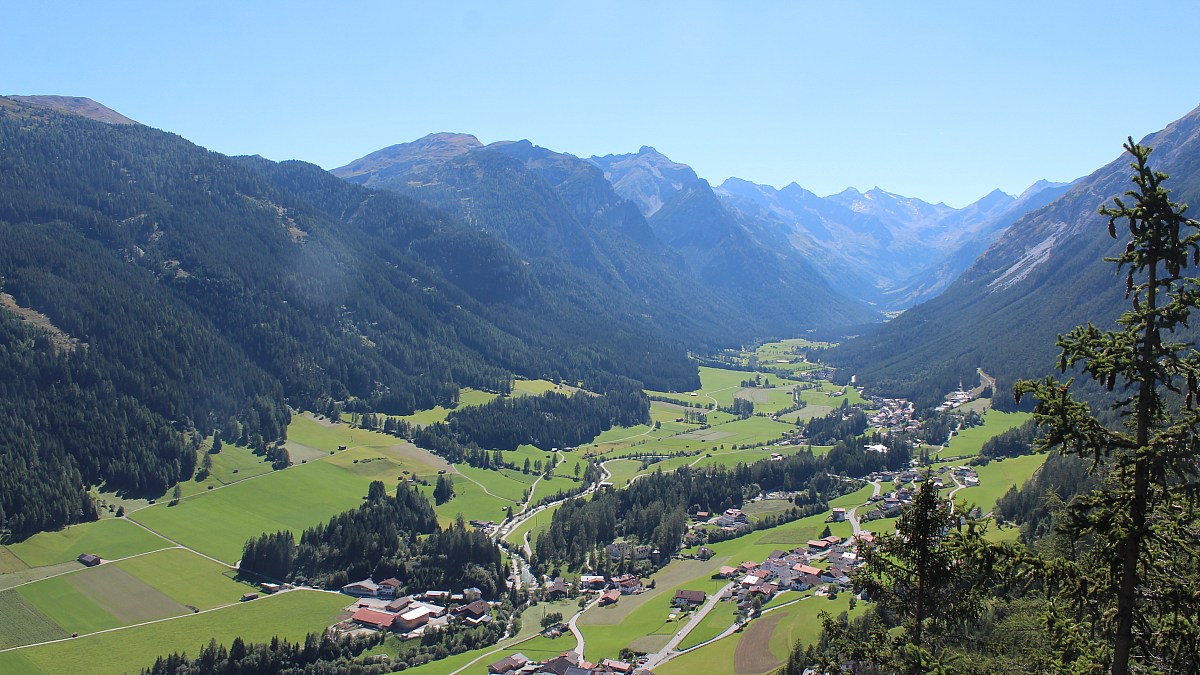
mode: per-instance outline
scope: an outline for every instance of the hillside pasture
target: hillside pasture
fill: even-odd
[[[955,495],[955,501],[964,501],[976,505],[985,513],[992,511],[995,507],[997,501],[1012,487],[1021,487],[1047,460],[1048,454],[1034,454],[999,460],[993,460],[985,466],[974,467],[980,480],[980,486],[960,489]]]
[[[493,470],[477,468],[464,464],[457,464],[454,469],[463,477],[454,477],[454,481],[456,492],[461,484],[466,482],[465,478],[480,484],[498,498],[509,501],[515,505],[523,503],[525,493],[536,478],[536,475],[524,474],[519,471],[507,470]]]
[[[480,485],[457,476],[454,482],[454,497],[442,504],[435,504],[434,509],[438,516],[439,523],[444,527],[450,525],[460,514],[466,521],[475,520],[501,522],[505,516],[507,506],[512,506],[514,511],[520,511],[520,505],[509,500],[495,497],[486,493]],[[432,488],[422,486],[421,490],[433,505]]]
[[[1028,412],[1018,412],[1010,413],[993,410],[988,410],[983,416],[984,424],[964,429],[954,436],[943,453],[952,456],[972,456],[978,454],[986,441],[1003,432],[1020,426],[1033,417]]]
[[[387,478],[386,485],[394,485],[402,465],[391,460],[368,463],[365,475],[327,461],[308,463],[184,499],[174,507],[159,505],[141,510],[129,516],[155,531],[230,564],[239,559],[246,540],[264,533],[287,529],[298,535],[304,529],[360,504],[371,480]],[[365,456],[372,451],[361,450],[344,453],[362,452]]]

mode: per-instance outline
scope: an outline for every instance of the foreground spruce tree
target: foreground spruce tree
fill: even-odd
[[[959,645],[962,637],[982,609],[990,589],[990,568],[981,524],[961,515],[971,510],[964,506],[955,507],[941,495],[928,475],[898,519],[895,534],[880,535],[872,545],[862,547],[859,552],[863,564],[854,578],[855,585],[874,601],[870,610],[854,622],[822,613],[823,631],[819,653],[805,651],[799,643],[783,675],[797,675],[811,669],[821,673],[902,674],[955,673],[958,655],[946,648]]]
[[[1123,254],[1109,259],[1123,272],[1129,306],[1113,331],[1087,324],[1059,337],[1061,372],[1077,368],[1116,396],[1112,409],[1123,421],[1123,429],[1104,424],[1069,391],[1072,382],[1061,383],[1051,378],[1017,383],[1016,395],[1032,394],[1038,401],[1033,415],[1045,431],[1044,446],[1091,460],[1102,487],[1073,503],[1068,530],[1089,550],[1085,556],[1045,567],[1049,587],[1059,592],[1048,605],[1047,627],[1061,666],[1079,672],[1196,672],[1200,647],[1200,544],[1195,525],[1200,416],[1192,405],[1200,386],[1200,354],[1181,338],[1193,310],[1200,306],[1200,286],[1185,272],[1200,259],[1200,224],[1183,216],[1187,207],[1173,203],[1163,184],[1167,176],[1151,169],[1147,161],[1152,149],[1129,142],[1124,147],[1132,156],[1134,189],[1099,210],[1109,221],[1110,236],[1127,231],[1130,240]]]

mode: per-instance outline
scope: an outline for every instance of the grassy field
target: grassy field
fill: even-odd
[[[203,610],[238,601],[242,594],[256,589],[251,585],[235,581],[233,571],[184,549],[170,549],[114,563],[119,567],[151,587],[186,607]]]
[[[678,649],[686,649],[704,642],[718,635],[735,622],[737,611],[736,603],[729,601],[720,601],[713,609],[680,643]]]
[[[735,634],[727,638],[710,644],[704,647],[675,658],[665,664],[656,667],[653,672],[657,675],[697,675],[702,673],[706,675],[733,675],[734,654],[742,634]]]
[[[511,501],[487,495],[479,485],[458,477],[454,482],[455,497],[444,503],[433,507],[438,516],[440,523],[445,526],[453,522],[459,514],[466,520],[479,520],[500,522],[505,517],[505,507],[512,506],[515,511],[519,510],[519,505]],[[433,504],[432,488],[422,488],[422,490]]]
[[[73,561],[82,553],[96,554],[109,561],[170,546],[169,542],[123,519],[113,518],[75,525],[58,531],[37,534],[22,542],[3,547],[28,567],[38,567]]]
[[[147,621],[190,613],[189,609],[115,565],[109,564],[27,584],[16,589],[23,599],[68,632],[89,633]]]
[[[536,478],[536,475],[524,474],[519,471],[507,470],[501,471],[477,468],[464,464],[454,466],[456,471],[466,477],[486,487],[488,491],[500,498],[516,504],[523,503],[525,493]],[[466,481],[460,477],[453,477],[456,489]]]
[[[638,473],[640,469],[640,461],[632,459],[619,459],[605,462],[604,466],[611,474],[610,482],[616,487],[622,487],[628,484],[632,477]]]
[[[27,601],[14,590],[0,591],[0,649],[68,637],[69,633]]]
[[[0,575],[11,573],[28,569],[29,565],[26,564],[6,547],[0,544]]]
[[[550,391],[556,390],[568,395],[577,390],[575,387],[555,385],[555,383],[545,380],[528,380],[518,379],[513,382],[512,395],[540,395]]]
[[[633,645],[636,650],[647,651],[660,647],[681,627],[683,623],[667,620],[674,591],[681,588],[692,588],[710,593],[725,583],[709,579],[719,565],[716,561],[677,560],[654,575],[655,589],[636,595],[624,596],[612,606],[592,608],[577,622],[586,642],[586,657],[590,659],[615,658],[622,648]]]
[[[820,612],[827,612],[835,617],[843,611],[850,611],[849,601],[852,596],[848,593],[842,593],[832,600],[826,597],[814,596],[766,614],[764,618],[780,614],[780,620],[770,636],[769,645],[770,652],[781,663],[786,660],[796,642],[801,642],[806,645],[815,643],[820,635],[821,629]],[[865,610],[865,603],[858,603],[854,611],[850,612],[852,616]]]
[[[288,437],[293,441],[327,452],[335,452],[343,444],[349,450],[360,448],[386,450],[390,456],[404,464],[404,468],[421,475],[434,474],[439,470],[447,470],[451,467],[445,460],[398,438],[377,432],[352,427],[346,424],[331,425],[305,414],[294,416],[288,428]]]
[[[465,407],[482,405],[496,398],[497,394],[466,388],[462,388],[459,393],[459,405],[455,408],[447,408],[440,406],[427,410],[418,411],[410,415],[402,416],[396,416],[396,418],[418,426],[428,426],[445,420],[451,411]]]
[[[532,518],[524,522],[520,527],[516,528],[504,538],[512,544],[518,544],[522,543],[525,532],[530,532],[530,541],[532,545],[535,540],[537,535],[549,528],[553,514],[559,507],[559,504],[539,512]]]
[[[975,467],[980,480],[980,486],[964,488],[955,493],[955,501],[966,501],[980,507],[985,514],[995,508],[996,501],[1014,486],[1019,487],[1032,476],[1035,471],[1040,468],[1047,458],[1047,454],[1035,454],[1005,459],[1001,461],[994,460],[985,466]]]
[[[248,603],[131,628],[44,645],[0,653],[0,673],[94,673],[98,674],[131,672],[152,665],[156,657],[174,651],[186,651],[194,656],[211,638],[228,645],[238,635],[248,642],[266,642],[273,636],[295,640],[303,638],[306,633],[321,630],[333,623],[346,604],[346,596],[310,591],[296,591],[266,597]]]
[[[298,466],[185,499],[172,508],[160,505],[139,511],[130,517],[173,539],[230,564],[239,559],[245,540],[263,533],[289,529],[298,535],[304,529],[360,504],[372,478],[387,478],[392,485],[404,465],[390,458],[365,464],[340,466],[329,461],[316,462]],[[353,453],[377,454],[361,449],[340,453],[338,460]]]
[[[582,483],[571,478],[553,475],[543,479],[537,483],[532,496],[532,504],[536,504],[544,498],[550,497],[560,492],[564,492],[579,487]]]
[[[655,672],[660,675],[691,675],[702,672],[708,675],[761,675],[772,672],[782,664],[797,640],[807,644],[816,640],[820,632],[819,612],[825,611],[835,616],[849,608],[849,594],[842,594],[833,600],[821,597],[814,597],[762,615],[753,621],[741,632],[678,657],[656,668]],[[860,602],[855,611],[863,611],[865,604]],[[684,644],[699,643],[689,638]]]
[[[951,440],[943,454],[954,456],[966,456],[977,455],[986,441],[995,436],[1007,430],[1021,426],[1033,416],[1029,413],[1023,412],[1008,413],[989,409],[984,415],[984,423],[980,426],[964,429]]]
[[[196,494],[207,490],[210,485],[214,487],[225,485],[273,471],[271,463],[263,457],[254,455],[249,448],[224,442],[220,453],[211,456],[212,470],[206,479],[202,481],[193,480],[180,482],[181,488],[184,495]],[[201,449],[202,453],[207,454],[206,449]]]

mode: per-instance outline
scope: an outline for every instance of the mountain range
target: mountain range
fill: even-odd
[[[1090,321],[1102,327],[1112,326],[1125,306],[1123,280],[1112,263],[1103,261],[1123,251],[1125,238],[1112,239],[1107,232],[1107,220],[1097,213],[1099,207],[1133,187],[1127,153],[1074,184],[1060,197],[1015,221],[944,293],[907,311],[891,321],[828,353],[848,377],[850,373],[878,388],[932,403],[935,396],[963,381],[976,381],[976,367],[997,375],[1002,387],[1010,387],[1014,379],[1047,374],[1057,365],[1056,336]],[[1150,166],[1171,176],[1165,185],[1173,190],[1172,199],[1182,204],[1200,202],[1200,111],[1199,107],[1160,131],[1146,136],[1140,143],[1154,148]],[[1003,391],[997,402],[1011,398]]]
[[[699,384],[691,354],[767,337],[792,337],[822,330],[859,336],[827,354],[845,376],[928,404],[981,367],[1005,383],[1052,366],[1054,336],[1085,320],[1113,321],[1124,291],[1103,259],[1122,245],[1106,237],[1096,207],[1127,189],[1128,169],[1123,157],[1070,185],[1040,182],[1016,198],[998,191],[961,210],[873,189],[820,197],[794,184],[778,189],[732,178],[715,188],[689,168],[645,146],[635,154],[580,158],[519,141],[484,144],[468,134],[436,134],[380,150],[330,173],[312,164],[220,155],[134,121],[91,100],[66,97],[0,98],[0,397],[0,526],[24,534],[78,520],[89,505],[80,486],[102,484],[134,495],[157,495],[195,470],[194,435],[214,432],[264,451],[283,434],[292,409],[349,409],[400,414],[456,400],[460,386],[505,391],[514,376],[569,381],[599,392],[631,386],[689,391]],[[1200,109],[1146,139],[1180,202],[1200,198]],[[882,312],[904,310],[880,326]]]

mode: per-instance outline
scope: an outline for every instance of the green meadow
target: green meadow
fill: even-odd
[[[327,460],[297,466],[184,499],[172,508],[161,504],[134,513],[130,517],[165,536],[230,564],[238,560],[246,540],[264,533],[288,529],[298,535],[304,529],[360,504],[372,479],[386,479],[387,484],[394,484],[403,464],[392,459],[386,458],[380,461],[359,465],[340,466]],[[361,449],[345,453],[368,453]]]
[[[97,521],[75,525],[53,532],[39,533],[22,542],[3,547],[28,567],[38,567],[73,561],[82,553],[92,553],[106,560],[113,560],[171,546],[171,543],[123,519],[108,518]]]
[[[159,622],[0,653],[0,673],[94,673],[98,674],[135,672],[154,663],[156,657],[174,651],[185,652],[194,655],[211,639],[228,645],[238,635],[248,642],[265,642],[276,636],[293,640],[302,639],[308,632],[320,632],[333,623],[347,603],[344,595],[312,591],[293,591],[265,597],[253,601],[198,614],[188,614]]]
[[[170,549],[129,559],[114,564],[147,585],[186,607],[203,610],[237,602],[244,593],[257,590],[254,586],[236,581],[234,571],[184,549]]]
[[[25,601],[70,633],[89,633],[189,613],[189,609],[149,586],[116,565],[104,565],[19,586],[16,591]]]
[[[0,591],[0,649],[69,637],[69,633],[26,600],[15,590]]]
[[[1003,432],[1020,426],[1033,417],[1028,412],[1020,412],[1008,413],[990,409],[983,414],[984,423],[979,426],[964,429],[954,436],[943,453],[949,456],[970,456],[977,455],[986,441]]]

